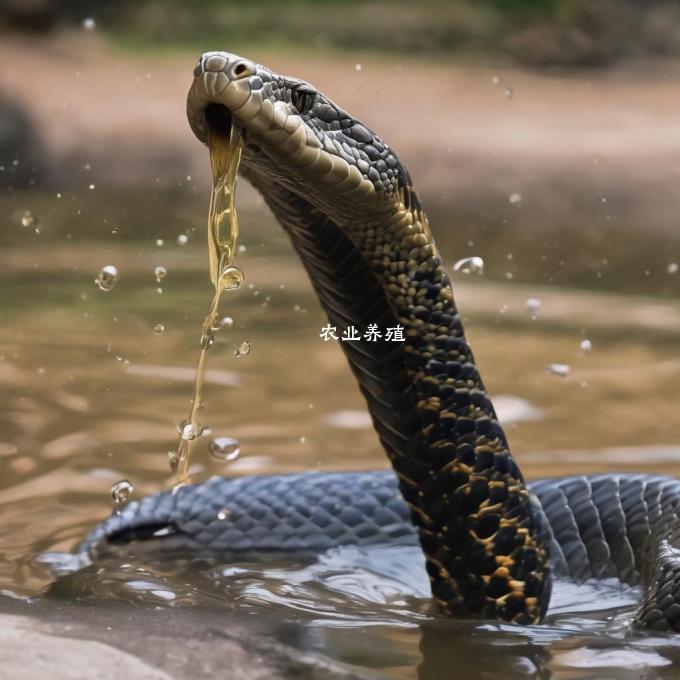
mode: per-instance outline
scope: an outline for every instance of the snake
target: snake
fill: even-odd
[[[548,479],[527,483],[510,449],[467,340],[443,260],[406,167],[379,136],[308,82],[279,74],[247,58],[221,51],[203,53],[195,68],[187,99],[187,117],[194,135],[205,144],[210,130],[228,135],[233,122],[242,128],[245,140],[239,173],[258,191],[290,239],[333,328],[402,327],[402,342],[366,338],[340,343],[392,469],[363,472],[317,472],[221,478],[166,491],[131,502],[93,529],[77,549],[93,560],[120,546],[145,545],[161,552],[211,553],[237,557],[246,553],[317,554],[335,546],[420,545],[434,605],[451,617],[535,624],[544,620],[554,583],[565,577],[579,582],[613,577],[639,588],[635,625],[655,630],[680,631],[680,482],[671,477],[616,473]],[[404,113],[417,114],[417,102],[404,103]]]

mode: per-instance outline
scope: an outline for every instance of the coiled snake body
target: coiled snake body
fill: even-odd
[[[254,550],[317,552],[344,543],[421,542],[434,599],[452,616],[501,619],[524,623],[539,622],[548,607],[553,574],[581,579],[613,576],[644,587],[638,622],[651,628],[680,630],[680,554],[676,554],[680,483],[670,478],[615,474],[540,481],[527,487],[512,455],[467,344],[448,278],[406,169],[384,141],[306,82],[278,75],[262,66],[229,53],[204,53],[197,65],[187,104],[188,119],[196,136],[205,143],[209,126],[228,133],[232,118],[243,127],[246,139],[240,172],[258,189],[293,242],[333,327],[404,326],[404,343],[362,341],[341,343],[394,472],[304,474],[211,480],[205,484],[142,499],[95,528],[80,549],[94,555],[104,544],[157,538],[161,547],[236,553]]]

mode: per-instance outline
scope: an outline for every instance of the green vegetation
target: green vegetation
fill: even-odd
[[[39,31],[79,22],[91,14],[99,29],[112,33],[120,43],[138,49],[204,48],[218,43],[236,49],[247,48],[308,50],[366,50],[406,55],[411,53],[508,55],[534,66],[577,66],[606,64],[624,56],[680,53],[680,6],[673,0],[648,0],[644,3],[627,0],[423,0],[417,3],[406,0],[271,0],[102,0],[91,7],[79,0],[46,0],[40,3],[0,2],[0,26]]]
[[[275,0],[144,0],[128,2],[104,5],[99,8],[99,25],[112,31],[123,44],[140,48],[204,47],[219,44],[233,48],[252,47],[304,50],[366,50],[399,54],[462,54],[509,55],[519,61],[536,66],[577,66],[606,64],[628,55],[680,53],[680,8],[670,0],[651,0],[643,4],[625,0],[424,0],[418,3],[402,0],[296,0],[283,4]]]

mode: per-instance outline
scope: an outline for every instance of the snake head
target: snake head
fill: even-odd
[[[325,212],[344,211],[352,204],[364,211],[367,204],[373,209],[382,204],[392,210],[396,201],[404,201],[404,190],[410,196],[410,180],[396,155],[377,135],[307,82],[277,74],[262,65],[227,52],[207,52],[199,59],[187,100],[187,115],[193,132],[202,142],[206,142],[209,128],[223,130],[227,135],[233,119],[243,127],[247,139],[241,162],[246,174],[258,184],[273,182],[305,198]]]

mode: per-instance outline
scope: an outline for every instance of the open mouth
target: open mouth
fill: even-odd
[[[233,118],[230,110],[222,104],[214,103],[210,103],[205,107],[204,114],[207,127],[212,133],[220,134],[230,139],[232,119]]]

